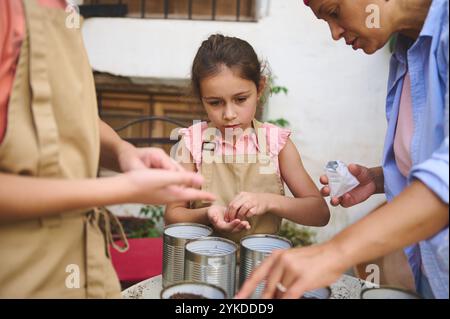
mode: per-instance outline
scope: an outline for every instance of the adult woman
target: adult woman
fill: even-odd
[[[388,125],[382,166],[370,169],[357,165],[350,165],[350,171],[361,181],[359,187],[340,198],[332,198],[330,203],[347,207],[360,203],[375,193],[385,193],[389,202],[339,234],[328,242],[315,246],[275,253],[259,267],[239,292],[238,297],[246,297],[258,282],[267,277],[265,297],[298,297],[305,291],[333,283],[348,267],[391,253],[397,249],[412,245],[405,250],[414,276],[417,291],[425,297],[448,298],[448,172],[448,0],[360,0],[305,0],[316,16],[329,24],[333,39],[338,40],[342,38],[356,50],[361,48],[366,54],[371,54],[382,48],[394,34],[398,34],[396,51],[392,57],[387,100],[387,111]],[[368,12],[375,6],[379,15],[380,25],[367,24]],[[324,197],[330,194],[326,185],[322,190]],[[321,183],[328,184],[326,178],[322,176]]]
[[[183,198],[187,200],[199,198],[212,199],[211,195],[192,188],[202,183],[202,177],[184,171],[161,150],[149,148],[139,149],[120,139],[111,128],[99,120],[92,72],[83,45],[80,29],[69,27],[66,23],[65,0],[0,1],[0,240],[0,298],[105,298],[120,297],[120,286],[108,255],[110,233],[105,238],[99,226],[108,222],[110,215],[101,213],[93,207],[127,202],[156,203],[168,203]],[[99,163],[103,166],[125,173],[113,177],[95,179]]]

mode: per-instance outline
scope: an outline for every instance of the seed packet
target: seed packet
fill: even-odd
[[[330,197],[339,197],[350,191],[360,184],[359,182],[349,171],[346,164],[341,161],[329,161],[325,167],[326,175],[327,175],[330,189]]]

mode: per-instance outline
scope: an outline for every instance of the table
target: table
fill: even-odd
[[[346,275],[342,275],[338,281],[331,285],[331,291],[332,291],[330,299],[360,299],[361,290],[367,287],[367,282],[352,276]],[[160,299],[160,293],[162,289],[162,274],[143,281],[123,291],[121,296],[125,299]]]

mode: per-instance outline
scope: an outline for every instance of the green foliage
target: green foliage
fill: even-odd
[[[268,120],[269,123],[276,125],[280,127],[288,127],[290,124],[288,120],[287,122],[287,120],[283,118],[278,118],[280,119],[272,120]]]
[[[275,77],[271,76],[269,76],[268,83],[270,90],[270,94],[278,94],[283,93],[286,95],[288,94],[288,90],[286,87],[275,84]],[[283,118],[278,118],[280,119],[268,120],[268,122],[278,126],[281,127],[287,127],[291,124],[287,120]]]
[[[135,229],[129,234],[128,238],[150,238],[161,237],[161,231],[155,227],[156,223],[160,221],[163,217],[164,211],[164,207],[160,206],[146,205],[141,208],[139,215],[145,217],[139,227]]]
[[[139,215],[149,218],[155,222],[159,222],[163,218],[164,212],[164,206],[159,206],[148,205],[141,207],[141,209]]]
[[[154,238],[161,237],[161,233],[160,232],[150,220],[146,220],[139,228],[131,232],[128,236],[128,238]]]
[[[274,94],[278,94],[282,92],[287,95],[288,93],[288,89],[286,87],[280,86],[274,86],[272,87],[271,88],[271,93]]]
[[[279,235],[288,239],[292,241],[294,247],[301,246],[307,246],[311,245],[315,243],[315,232],[309,228],[301,226],[291,222],[285,221],[280,228]]]
[[[268,83],[269,89],[271,94],[276,94],[283,93],[287,95],[288,94],[288,90],[286,87],[278,85],[275,82],[276,77],[272,75],[271,74],[268,78]]]

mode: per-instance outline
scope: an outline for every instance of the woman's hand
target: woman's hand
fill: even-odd
[[[163,204],[175,202],[199,200],[209,201],[213,202],[216,198],[213,194],[199,190],[203,182],[203,178],[201,175],[191,172],[170,171],[158,169],[134,169],[118,177],[127,179],[127,200],[124,202],[134,202],[148,204]]]
[[[382,169],[378,167],[371,169],[355,164],[349,164],[348,168],[351,174],[353,174],[360,183],[357,187],[340,197],[333,197],[330,201],[331,205],[336,206],[340,205],[344,207],[350,207],[365,201],[366,200],[375,193],[381,192],[377,189],[381,186],[377,186],[383,182]],[[330,190],[328,184],[328,179],[326,175],[322,175],[320,178],[320,182],[325,185],[321,190],[322,196],[326,197],[330,195]],[[381,176],[379,175],[381,170]]]
[[[245,229],[250,229],[250,225],[248,221],[243,221],[239,219],[233,219],[230,221],[225,220],[225,213],[226,207],[217,205],[213,205],[207,210],[207,215],[214,229],[218,230],[222,232],[228,232],[233,233],[241,231]]]
[[[241,192],[230,202],[226,210],[225,215],[225,221],[231,221],[235,219],[244,220],[248,220],[250,217],[263,214],[270,210],[270,205],[267,194],[261,193],[255,193]]]
[[[308,291],[328,286],[336,281],[346,269],[346,265],[340,264],[340,257],[338,251],[329,244],[323,244],[302,248],[296,248],[285,250],[279,250],[274,252],[267,258],[263,262],[260,266],[253,271],[251,275],[245,282],[241,289],[235,297],[241,299],[248,298],[254,291],[259,283],[266,279],[265,289],[261,298],[280,298],[291,299],[298,298]]]
[[[137,148],[130,144],[126,142],[124,142],[119,149],[118,154],[118,161],[122,172],[127,172],[133,170],[147,168],[151,168],[168,170],[173,171],[184,171],[184,169],[174,160],[167,155],[162,149],[149,147],[145,148]]]

